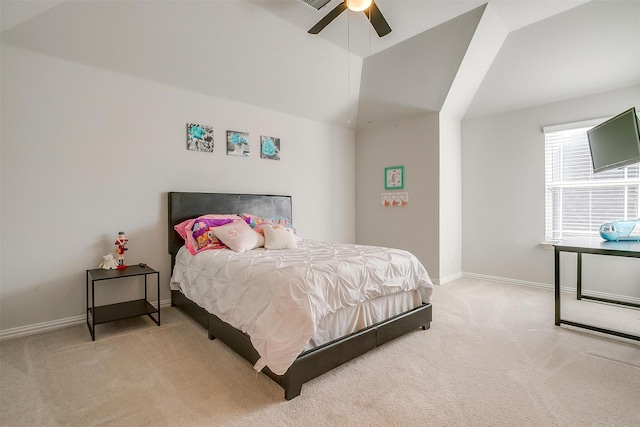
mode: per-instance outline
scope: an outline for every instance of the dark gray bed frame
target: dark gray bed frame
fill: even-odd
[[[432,305],[424,303],[421,307],[416,308],[346,336],[300,354],[284,375],[276,375],[266,367],[262,371],[284,389],[286,401],[298,396],[304,383],[393,339],[419,328],[428,329],[432,318]],[[291,196],[251,195],[241,194],[179,192],[169,192],[168,197],[168,248],[171,255],[172,271],[177,251],[185,244],[173,227],[184,220],[206,214],[250,213],[267,217],[279,215],[292,218]],[[252,345],[248,336],[239,330],[227,324],[214,315],[209,313],[187,298],[179,291],[171,290],[171,305],[179,308],[193,318],[207,330],[210,339],[217,338],[253,365],[260,357]]]

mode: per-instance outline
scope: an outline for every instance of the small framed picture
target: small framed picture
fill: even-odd
[[[248,157],[250,153],[249,138],[249,133],[243,132],[231,131],[227,131],[227,155]]]
[[[398,190],[404,188],[404,166],[394,166],[390,167],[385,167],[385,190]]]
[[[187,149],[190,150],[206,152],[213,152],[214,148],[213,127],[209,126],[191,123],[187,123]]]
[[[260,157],[264,159],[280,160],[280,138],[273,137],[267,136],[261,136],[261,150]]]

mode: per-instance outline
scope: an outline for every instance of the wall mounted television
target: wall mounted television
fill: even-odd
[[[625,111],[587,131],[594,173],[597,173],[626,166],[635,163],[640,163],[640,121],[638,117],[634,106]]]

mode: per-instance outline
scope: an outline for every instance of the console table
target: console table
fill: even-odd
[[[559,326],[562,324],[578,327],[625,338],[640,341],[640,336],[571,321],[562,319],[561,314],[560,287],[560,252],[572,252],[577,254],[577,299],[589,299],[613,304],[622,305],[640,308],[640,304],[637,304],[609,299],[594,297],[582,294],[582,254],[588,254],[640,258],[640,241],[606,241],[598,237],[578,237],[568,239],[554,245],[555,253],[555,324]]]

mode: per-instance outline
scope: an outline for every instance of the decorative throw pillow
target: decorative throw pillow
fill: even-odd
[[[291,221],[287,218],[282,216],[266,217],[262,217],[250,214],[244,213],[241,215],[248,225],[256,231],[264,235],[263,230],[263,225],[281,225],[284,227],[291,228],[295,233],[295,230],[291,224]]]
[[[265,225],[262,227],[265,239],[264,247],[268,249],[287,249],[296,248],[297,246],[295,235],[294,231],[290,228],[287,228],[280,225]]]
[[[187,237],[192,236],[192,244],[196,251],[196,253],[207,249],[218,249],[223,248],[226,246],[218,240],[213,232],[213,228],[234,222],[234,219],[216,219],[204,218],[200,217],[194,223],[192,229],[192,233]]]
[[[213,231],[216,237],[227,246],[236,252],[243,252],[254,249],[258,247],[264,246],[264,237],[259,233],[255,231],[245,222],[240,220],[214,228]]]
[[[188,250],[194,255],[204,250],[213,249],[221,249],[226,247],[215,236],[212,229],[216,227],[242,219],[238,216],[233,214],[209,214],[193,219],[188,219],[173,227],[184,240]]]

